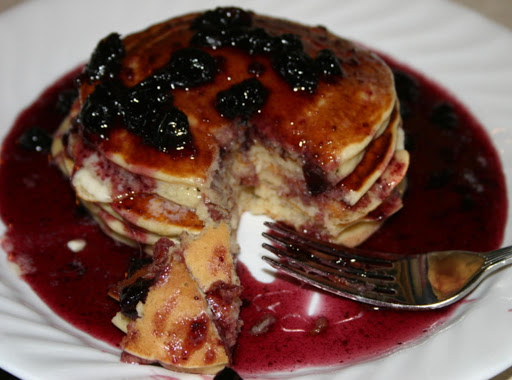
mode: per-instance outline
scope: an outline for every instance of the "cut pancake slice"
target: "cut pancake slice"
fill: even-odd
[[[242,289],[236,270],[236,264],[234,256],[239,250],[234,240],[232,230],[226,222],[207,226],[201,234],[197,236],[185,235],[182,239],[183,254],[187,267],[198,285],[205,295],[213,314],[217,326],[221,332],[227,346],[233,348],[242,325],[238,317],[241,305],[240,297]]]
[[[158,363],[167,368],[179,371],[206,373],[216,373],[229,363],[229,355],[226,346],[215,325],[212,314],[204,295],[186,267],[182,252],[178,249],[167,248],[167,252],[162,252],[162,242],[158,252],[154,252],[160,262],[154,274],[154,282],[149,289],[145,301],[138,304],[138,317],[126,324],[126,335],[120,344],[127,355],[122,358],[127,361]],[[124,328],[123,323],[118,321],[119,327]]]
[[[241,287],[235,269],[235,264],[233,259],[231,231],[226,224],[210,225],[198,236],[194,238],[183,236],[180,246],[166,239],[161,239],[154,246],[153,261],[135,271],[112,292],[111,296],[120,300],[122,311],[113,319],[113,323],[127,333],[121,344],[126,354],[123,360],[130,361],[158,362],[165,367],[181,371],[207,373],[214,373],[229,363],[230,349],[235,343],[242,324],[239,319]],[[133,300],[128,299],[130,294],[141,294],[140,288],[147,285],[146,296]],[[135,312],[132,305],[137,302]]]

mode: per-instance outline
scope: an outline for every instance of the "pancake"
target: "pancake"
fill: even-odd
[[[156,362],[174,370],[211,373],[229,364],[230,353],[241,327],[239,317],[241,286],[235,270],[237,247],[235,236],[241,214],[247,211],[269,216],[322,239],[353,246],[362,243],[401,207],[409,156],[404,146],[402,125],[392,72],[378,56],[352,42],[335,36],[322,27],[309,27],[232,8],[221,8],[174,18],[122,38],[114,32],[100,41],[79,79],[79,95],[68,116],[54,136],[52,156],[69,180],[78,197],[108,236],[152,254],[153,262],[128,275],[111,295],[120,300],[121,310],[113,322],[127,334],[122,343],[124,361]],[[190,331],[177,328],[200,319],[200,344],[191,344]],[[176,347],[188,346],[195,354],[186,355]],[[155,327],[155,318],[165,315],[165,322]],[[158,331],[158,338],[151,346],[151,331]],[[129,298],[135,285],[140,298]]]
[[[128,322],[121,316],[115,317],[114,322],[127,333],[121,344],[125,353],[125,361],[146,361],[150,363],[158,362],[167,368],[180,371],[206,373],[216,373],[229,363],[229,353],[223,339],[220,336],[203,291],[198,287],[187,267],[183,252],[162,239],[155,253],[158,264],[149,269],[144,277],[137,278],[148,280],[148,272],[153,271],[152,284],[143,305],[139,307],[138,317]]]

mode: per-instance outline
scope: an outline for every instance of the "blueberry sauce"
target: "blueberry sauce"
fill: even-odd
[[[270,54],[273,66],[277,73],[296,91],[300,90],[309,93],[314,93],[318,85],[318,80],[331,81],[342,76],[341,62],[330,49],[322,49],[315,58],[308,55],[304,50],[302,42],[298,36],[294,34],[271,35],[261,28],[252,27],[252,14],[241,9],[229,7],[225,8],[219,7],[213,10],[205,12],[195,20],[192,26],[195,32],[190,41],[192,45],[208,47],[215,49],[221,47],[234,47],[247,52],[251,55],[256,54]]]
[[[60,94],[71,89],[78,71],[74,71],[60,80],[41,95],[39,99],[21,114],[3,144],[0,171],[0,215],[8,229],[3,245],[12,260],[20,265],[24,278],[41,298],[58,314],[82,330],[115,346],[119,345],[122,335],[109,321],[120,307],[106,295],[110,288],[123,277],[133,257],[142,255],[138,250],[116,243],[105,235],[76,202],[68,181],[50,161],[44,151],[28,150],[17,142],[27,130],[36,127],[49,133],[56,129],[63,117],[57,106]],[[403,253],[452,248],[487,250],[497,247],[502,241],[507,209],[505,182],[497,154],[484,130],[465,108],[437,85],[408,69],[388,60],[394,69],[401,96],[407,147],[412,155],[403,209],[389,220],[364,246],[372,248]],[[380,310],[321,293],[317,310],[310,313],[306,310],[313,293],[286,277],[279,276],[272,284],[264,284],[255,280],[243,264],[239,264],[239,273],[244,287],[242,317],[244,326],[233,356],[233,367],[240,375],[273,371],[289,371],[306,366],[329,366],[346,365],[389,352],[426,334],[448,318],[456,306],[438,311],[414,312]],[[86,240],[86,247],[77,253],[69,249],[67,243],[76,239]],[[333,66],[327,61],[323,66],[326,71]]]

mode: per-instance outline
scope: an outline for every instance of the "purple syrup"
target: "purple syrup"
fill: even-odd
[[[74,71],[61,79],[41,95],[39,99],[21,114],[4,142],[1,155],[0,178],[0,214],[8,228],[4,245],[10,258],[22,267],[24,278],[41,298],[58,314],[82,330],[117,347],[122,335],[109,321],[120,307],[106,295],[110,287],[123,277],[131,258],[140,254],[137,250],[116,243],[106,236],[82,209],[75,204],[75,197],[67,181],[44,154],[28,151],[16,143],[24,131],[36,126],[50,132],[56,129],[62,118],[56,107],[59,93],[71,88],[78,71]],[[410,70],[389,61],[390,65],[414,80],[419,94],[411,100],[403,100],[407,111],[404,122],[411,163],[403,209],[389,220],[365,245],[370,248],[407,253],[436,249],[465,248],[488,250],[500,245],[506,220],[507,201],[504,178],[497,154],[484,130],[464,107],[437,85]],[[244,287],[242,317],[244,324],[233,358],[235,369],[241,374],[291,370],[308,366],[330,366],[345,365],[387,353],[426,334],[449,317],[453,308],[427,312],[412,312],[380,310],[322,293],[317,310],[309,315],[307,308],[313,293],[287,277],[279,276],[272,284],[263,284],[254,279],[242,263],[238,269]],[[455,126],[443,129],[432,122],[432,111],[439,103],[450,103],[457,117]],[[73,252],[67,248],[67,241],[83,238],[87,243],[83,251]],[[255,334],[253,327],[271,321],[261,334]]]

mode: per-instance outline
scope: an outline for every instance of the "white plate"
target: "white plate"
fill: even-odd
[[[449,3],[433,1],[423,2],[392,0],[347,1],[333,0],[300,0],[288,1],[265,0],[261,1],[239,1],[238,5],[264,13],[297,20],[309,24],[323,24],[336,33],[357,40],[388,54],[428,75],[455,94],[488,129],[500,153],[507,177],[508,189],[512,189],[512,42],[512,33],[468,11]],[[0,135],[4,136],[20,111],[38,96],[40,92],[57,78],[86,59],[99,39],[112,31],[124,34],[140,29],[154,22],[191,11],[209,8],[222,3],[203,0],[188,0],[179,3],[162,0],[98,0],[76,1],[29,2],[0,15]],[[482,286],[473,297],[477,300],[462,307],[446,328],[420,343],[379,359],[345,368],[333,373],[307,376],[316,379],[487,379],[512,365],[512,278],[510,270],[499,274]],[[177,375],[156,367],[120,364],[117,350],[73,328],[56,316],[37,298],[29,287],[9,270],[5,255],[0,256],[0,366],[24,379],[70,378],[79,379],[130,379]],[[241,231],[245,241],[255,236],[252,225],[259,226],[259,221],[247,218]],[[244,244],[243,260],[263,253],[256,247],[252,253]],[[512,226],[509,222],[504,243],[512,243]],[[197,378],[181,374],[179,378]],[[250,246],[259,247],[259,241]],[[6,227],[0,226],[2,234]]]

